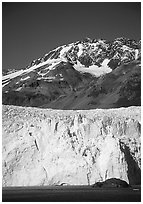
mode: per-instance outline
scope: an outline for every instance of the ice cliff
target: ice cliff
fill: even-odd
[[[114,109],[80,110],[76,111],[68,110],[65,111],[61,110],[43,109],[27,107],[20,107],[4,105],[3,108],[3,121],[2,126],[3,136],[2,145],[3,149],[2,156],[3,178],[3,186],[23,186],[46,185],[60,185],[64,183],[72,185],[90,185],[96,182],[105,180],[111,178],[118,178],[124,180],[130,184],[140,184],[141,180],[141,148],[141,124],[140,120],[141,111],[140,107],[133,107]]]

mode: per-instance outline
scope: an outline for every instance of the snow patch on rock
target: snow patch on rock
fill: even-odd
[[[86,67],[83,65],[77,60],[77,64],[76,64],[73,66],[77,71],[85,73],[89,73],[97,77],[98,77],[105,74],[109,73],[113,70],[107,65],[109,61],[108,59],[105,59],[102,63],[101,67],[99,67],[96,65],[92,65],[88,67]]]

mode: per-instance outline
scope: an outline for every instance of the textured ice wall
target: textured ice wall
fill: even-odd
[[[3,145],[2,143],[3,150],[2,155],[3,163],[3,186],[22,186],[45,185],[59,185],[63,183],[74,185],[86,185],[93,184],[98,181],[103,181],[109,178],[119,178],[126,181],[131,184],[140,184],[141,168],[141,141],[140,137],[141,133],[141,124],[140,119],[141,111],[140,107],[135,107],[103,110],[103,109],[79,111],[46,110],[44,109],[9,106],[3,106]]]

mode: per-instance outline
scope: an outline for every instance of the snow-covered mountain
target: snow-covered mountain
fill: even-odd
[[[34,186],[61,185],[65,184],[70,185],[91,185],[97,182],[101,182],[111,178],[121,179],[131,185],[140,185],[141,178],[141,130],[140,107],[134,107],[141,105],[141,47],[140,42],[123,38],[118,38],[111,42],[99,39],[93,40],[86,38],[85,40],[58,47],[42,57],[33,61],[24,69],[16,71],[11,69],[2,78],[3,93],[2,97],[3,103],[3,128],[2,126],[3,134],[3,159],[2,163],[3,171],[3,187],[18,186]]]
[[[98,39],[91,40],[90,38],[87,38],[82,41],[78,41],[70,44],[61,46],[51,51],[42,57],[33,61],[24,69],[17,71],[12,71],[3,76],[2,82],[3,90],[3,103],[7,104],[27,106],[45,107],[67,109],[87,109],[100,107],[103,108],[136,105],[140,105],[140,68],[141,46],[140,42],[123,38],[118,38],[113,41],[109,41]]]

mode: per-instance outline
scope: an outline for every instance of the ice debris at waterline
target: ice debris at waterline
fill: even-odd
[[[5,105],[3,107],[3,129],[3,136],[2,145],[3,149],[2,156],[3,178],[3,186],[18,186],[51,185],[59,185],[63,183],[71,185],[91,185],[95,183],[104,181],[110,178],[117,178],[125,181],[131,185],[134,184],[140,184],[141,176],[141,107],[134,107],[114,109],[78,110],[79,111],[43,109],[28,107],[20,107]]]

